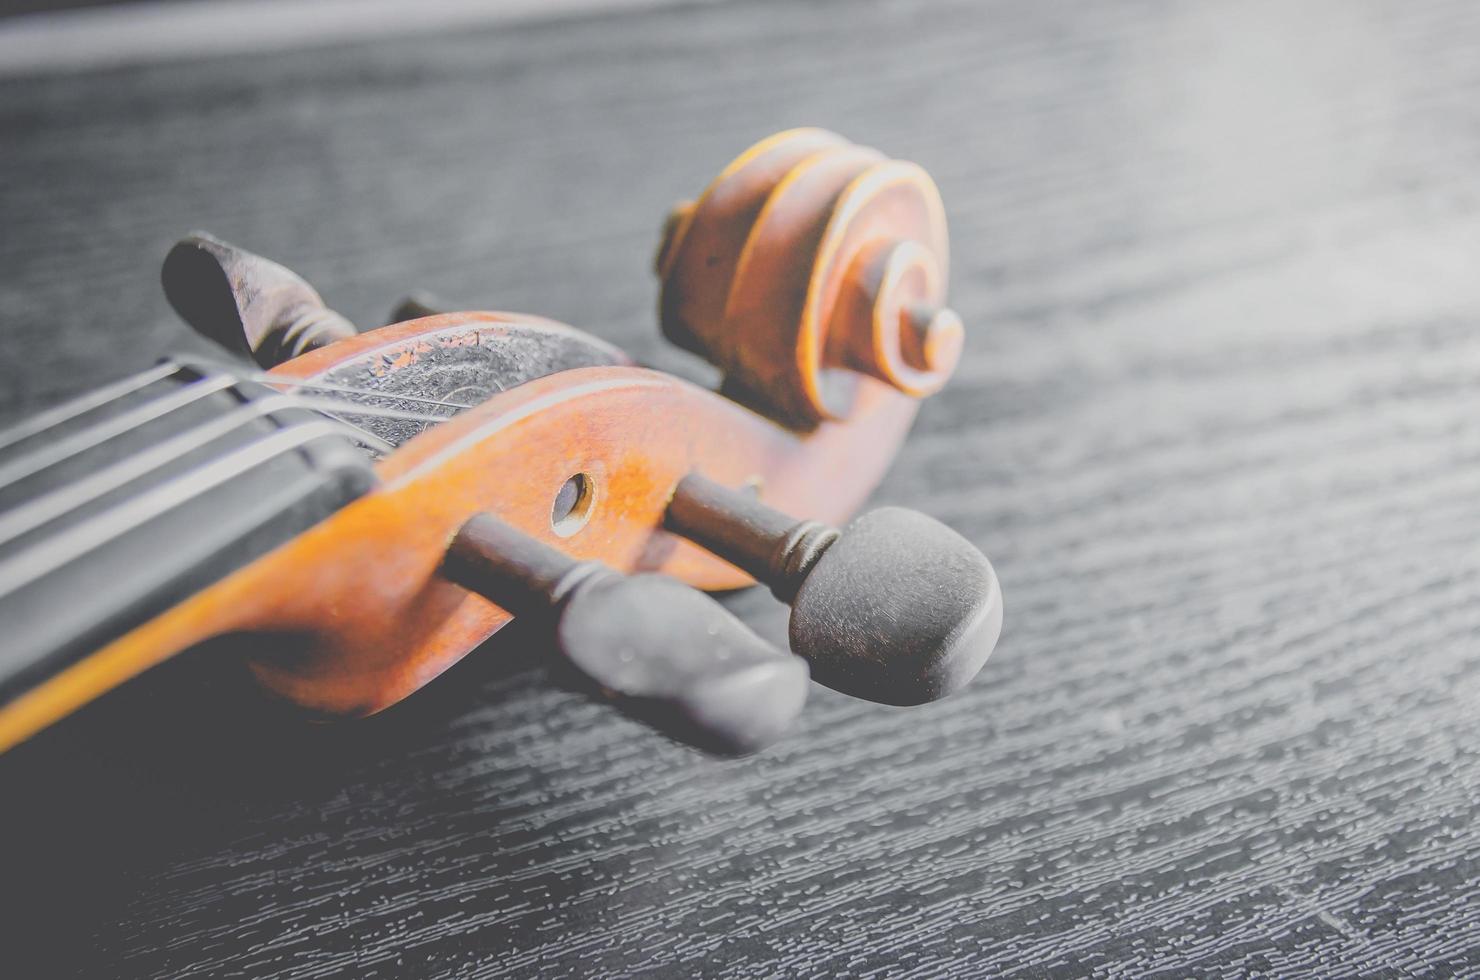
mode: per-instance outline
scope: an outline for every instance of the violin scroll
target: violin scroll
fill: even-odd
[[[864,377],[916,399],[934,393],[950,378],[960,358],[965,331],[959,317],[946,306],[948,239],[944,208],[935,184],[924,170],[819,129],[797,129],[762,140],[731,163],[696,201],[682,204],[669,216],[656,265],[662,286],[660,313],[662,329],[671,341],[710,360],[725,373],[725,392],[772,418],[799,429],[849,417]]]

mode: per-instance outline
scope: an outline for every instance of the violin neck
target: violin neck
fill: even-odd
[[[0,716],[51,679],[79,664],[92,652],[305,530],[374,485],[371,461],[339,423],[262,384],[244,379],[229,366],[167,363],[98,390],[0,432],[0,622],[6,623],[6,642],[0,648]]]

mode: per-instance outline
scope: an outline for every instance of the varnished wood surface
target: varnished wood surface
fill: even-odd
[[[156,264],[182,231],[202,227],[299,268],[338,309],[371,323],[406,286],[575,322],[662,364],[649,262],[663,213],[755,137],[796,122],[823,125],[928,167],[952,219],[952,301],[970,331],[961,375],[923,409],[913,438],[876,497],[944,518],[994,557],[1007,599],[1007,626],[996,657],[965,695],[921,710],[879,709],[818,689],[796,735],[759,759],[718,762],[654,738],[544,670],[537,637],[510,634],[402,708],[357,726],[306,731],[253,700],[217,650],[165,668],[0,761],[0,869],[8,975],[171,976],[879,975],[1452,975],[1480,969],[1480,669],[1480,11],[1471,3],[1114,3],[1062,8],[964,1],[958,4],[733,4],[325,51],[0,84],[0,343],[7,417],[134,366],[186,338],[159,295]],[[764,594],[744,594],[731,606],[771,638],[783,637],[783,614]]]

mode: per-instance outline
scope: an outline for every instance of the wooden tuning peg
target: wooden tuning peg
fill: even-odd
[[[275,262],[200,232],[180,240],[166,257],[161,276],[167,298],[178,314],[198,332],[235,352],[248,355],[266,369],[307,352],[357,334],[357,330],[347,319],[327,307],[317,292],[297,274]]]
[[[789,630],[792,650],[810,662],[814,679],[845,693],[881,703],[911,706],[944,697],[968,683],[985,663],[999,636],[1003,613],[1000,586],[991,564],[973,545],[938,521],[909,509],[889,507],[864,514],[841,531],[814,521],[800,521],[763,504],[758,499],[694,473],[680,482],[665,513],[665,527],[746,571],[792,607]]]
[[[805,702],[810,674],[805,661],[766,644],[710,597],[663,575],[624,575],[596,561],[579,562],[486,513],[471,518],[457,533],[444,559],[443,576],[516,614],[552,617],[557,647],[575,667],[615,697],[624,708],[677,738],[714,751],[737,754],[758,750],[776,739],[793,721]]]

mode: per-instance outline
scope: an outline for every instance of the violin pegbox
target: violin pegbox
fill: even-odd
[[[270,370],[260,381],[297,391],[299,405],[323,411],[393,453],[430,423],[446,423],[451,417],[426,414],[447,409],[480,410],[451,397],[487,398],[545,375],[587,368],[630,364],[625,355],[588,335],[542,318],[515,314],[442,314],[425,295],[411,295],[397,307],[387,328],[361,334],[298,275],[280,264],[199,232],[178,242],[165,261],[161,279],[169,302],[198,333]],[[448,550],[437,576],[542,625],[564,658],[586,679],[627,711],[682,741],[727,755],[755,751],[781,736],[806,702],[810,674],[806,661],[763,640],[706,594],[662,574],[625,575],[600,560],[578,560],[489,513],[473,513],[443,544]],[[576,507],[557,494],[551,513],[552,530],[562,538],[555,513]],[[271,688],[274,666],[258,674]]]
[[[850,416],[860,384],[877,382],[915,399],[934,393],[950,378],[960,358],[965,333],[960,318],[945,305],[950,252],[944,208],[935,183],[923,169],[819,129],[795,129],[762,140],[731,162],[696,200],[679,205],[668,218],[656,263],[661,285],[660,314],[663,332],[672,342],[709,360],[724,373],[726,394],[781,422],[801,429]]]
[[[540,620],[564,659],[627,709],[684,740],[727,752],[752,751],[777,738],[802,708],[810,679],[867,700],[907,706],[946,697],[971,681],[991,653],[1002,626],[1003,596],[992,565],[972,543],[927,515],[893,507],[855,516],[907,431],[919,399],[941,388],[960,362],[965,328],[947,304],[948,236],[941,197],[925,170],[815,128],[773,135],[742,154],[699,197],[671,214],[658,255],[661,327],[670,340],[718,365],[725,379],[719,393],[642,367],[594,336],[521,313],[438,313],[436,301],[415,298],[398,308],[391,325],[360,333],[290,270],[208,236],[191,236],[172,251],[162,276],[169,300],[196,329],[269,370],[258,379],[349,425],[385,452],[375,470],[384,485],[320,530],[280,558],[285,573],[316,582],[355,580],[354,595],[380,595],[331,624],[308,655],[255,661],[252,668],[267,687],[323,713],[367,713],[408,695],[516,615]],[[786,650],[772,647],[696,589],[733,589],[754,579],[791,607]],[[310,619],[321,599],[276,593],[271,616],[303,600]]]

